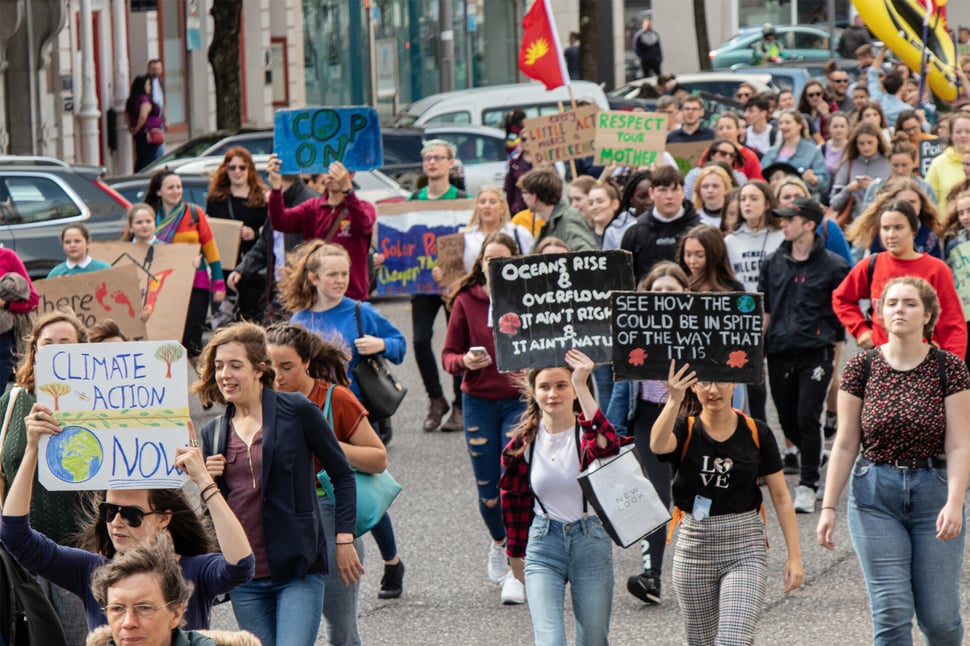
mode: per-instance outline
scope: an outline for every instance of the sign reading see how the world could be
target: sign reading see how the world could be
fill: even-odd
[[[37,401],[51,409],[64,430],[56,436],[45,435],[40,441],[39,480],[47,490],[85,490],[143,488],[173,488],[181,486],[185,478],[174,464],[176,447],[187,445],[188,400],[186,351],[179,343],[172,341],[49,345],[37,351],[35,372]]]

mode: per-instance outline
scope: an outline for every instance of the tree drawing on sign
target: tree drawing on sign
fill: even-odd
[[[179,344],[173,343],[169,343],[161,346],[157,349],[154,356],[158,359],[166,363],[167,369],[165,378],[172,378],[171,370],[172,364],[183,356],[183,349]]]
[[[54,401],[54,410],[59,411],[59,398],[71,391],[70,385],[62,382],[52,382],[39,387],[39,390],[53,397]]]

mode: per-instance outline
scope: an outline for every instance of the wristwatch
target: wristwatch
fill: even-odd
[[[354,190],[352,186],[351,188],[344,190],[340,191],[346,196],[348,196],[354,192]]]

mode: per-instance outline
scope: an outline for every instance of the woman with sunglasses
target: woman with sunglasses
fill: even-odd
[[[190,446],[177,448],[175,464],[190,477],[201,493],[201,500],[207,507],[218,542],[216,546],[204,521],[193,509],[180,489],[143,489],[111,490],[98,494],[96,512],[88,514],[78,549],[59,545],[30,527],[29,516],[38,460],[38,443],[44,435],[58,436],[63,429],[49,408],[35,402],[25,420],[27,443],[22,462],[4,505],[0,539],[11,554],[27,569],[76,594],[82,601],[89,631],[108,623],[91,590],[92,573],[101,565],[164,532],[169,534],[178,554],[183,576],[195,586],[184,613],[188,630],[208,628],[213,599],[250,580],[254,570],[253,552],[242,526],[206,469],[190,419],[188,423]]]
[[[833,102],[820,81],[813,79],[805,84],[799,102],[798,108],[809,123],[813,138],[817,144],[822,145],[828,137],[828,126],[830,115],[838,110],[838,106]]]
[[[702,153],[697,165],[686,174],[684,180],[684,195],[686,200],[693,200],[697,179],[702,168],[714,162],[718,162],[731,172],[732,181],[735,186],[742,186],[749,180],[742,171],[742,165],[739,145],[725,138],[719,138],[714,140],[709,148]]]
[[[744,118],[735,111],[726,111],[719,115],[715,124],[715,133],[718,138],[723,138],[737,145],[737,153],[741,171],[747,179],[764,179],[758,153],[753,149],[746,146],[744,140],[746,130]]]

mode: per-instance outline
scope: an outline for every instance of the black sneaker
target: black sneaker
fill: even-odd
[[[661,582],[660,574],[652,569],[635,576],[629,577],[627,583],[627,588],[630,593],[645,603],[650,604],[660,604]]]
[[[380,589],[378,593],[378,598],[383,599],[388,599],[399,598],[403,592],[403,578],[405,571],[404,561],[400,561],[396,564],[392,565],[385,564],[384,569],[384,574],[381,580]]]
[[[796,453],[785,453],[783,456],[783,470],[784,474],[792,475],[796,475],[800,473],[800,468],[798,454]]]
[[[824,435],[825,439],[830,439],[837,433],[837,414],[828,411],[825,415],[825,421],[823,427]]]

